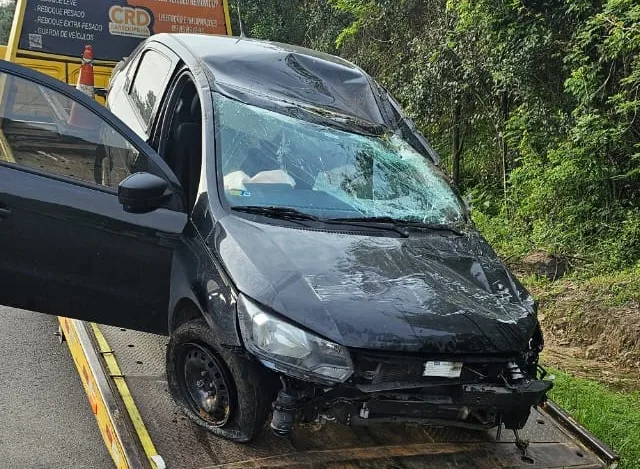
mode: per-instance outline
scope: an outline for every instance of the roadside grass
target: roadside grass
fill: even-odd
[[[542,326],[548,346],[546,352],[549,365],[555,365],[567,372],[611,385],[618,381],[616,388],[639,389],[640,379],[640,265],[630,269],[584,278],[571,275],[553,282],[535,277],[523,277],[522,281],[539,303],[538,316]]]
[[[534,295],[541,302],[550,301],[568,290],[575,290],[576,296],[587,297],[590,301],[598,303],[604,306],[623,306],[640,302],[640,264],[631,268],[614,272],[590,276],[581,275],[575,273],[556,281],[551,281],[543,277],[532,275],[526,275],[519,278],[522,282]]]
[[[623,306],[630,303],[636,303],[640,302],[640,264],[634,268],[597,276],[589,278],[584,284],[586,292],[592,296],[596,301],[600,301],[607,306]]]
[[[539,302],[539,316],[546,337],[551,339],[547,350],[552,353],[544,359],[551,361],[544,366],[556,378],[550,397],[601,440],[621,455],[620,469],[640,469],[640,386],[632,384],[640,381],[640,263],[629,268],[613,272],[604,272],[584,266],[555,281],[536,275],[520,275],[519,279]]]
[[[640,392],[637,390],[629,393],[613,391],[594,381],[574,377],[556,369],[548,369],[556,378],[550,397],[566,410],[579,422],[621,455],[620,469],[640,469]]]

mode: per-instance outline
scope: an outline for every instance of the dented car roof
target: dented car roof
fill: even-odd
[[[262,106],[266,104],[260,98],[267,98],[272,103],[277,100],[282,104],[290,103],[305,107],[325,110],[334,113],[352,117],[369,123],[389,127],[394,121],[381,113],[382,91],[365,72],[353,64],[341,58],[300,47],[284,44],[223,36],[178,34],[173,36],[190,49],[213,74],[216,88],[231,98]]]

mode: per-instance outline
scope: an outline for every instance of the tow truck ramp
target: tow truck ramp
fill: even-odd
[[[100,326],[60,317],[61,332],[66,337],[105,443],[118,469],[249,469],[253,468],[324,469],[527,468],[615,468],[620,457],[577,423],[553,402],[534,410],[520,436],[530,442],[525,454],[516,446],[512,431],[502,431],[500,441],[496,441],[496,429],[483,432],[454,428],[434,428],[415,425],[386,423],[374,426],[352,427],[329,423],[302,425],[287,438],[276,437],[267,429],[254,441],[248,444],[236,444],[214,436],[189,421],[172,401],[168,392],[165,371],[165,352],[168,338],[109,326]]]

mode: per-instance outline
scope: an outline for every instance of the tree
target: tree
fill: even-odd
[[[255,37],[295,43],[338,54],[358,64],[392,92],[443,157],[443,161],[461,189],[474,196],[477,220],[490,239],[514,255],[537,247],[596,259],[601,266],[614,268],[640,261],[640,121],[637,117],[640,100],[640,6],[636,0],[499,0],[259,0],[255,2],[241,1],[247,33]]]
[[[15,8],[15,2],[10,2],[8,3],[0,4],[0,44],[7,44],[11,30]]]

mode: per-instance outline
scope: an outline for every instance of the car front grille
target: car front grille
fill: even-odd
[[[495,382],[506,365],[507,360],[489,360],[484,363],[476,360],[468,362],[463,358],[449,359],[453,361],[460,361],[464,364],[459,378],[450,378],[423,376],[425,364],[428,360],[436,360],[436,358],[431,358],[396,356],[388,356],[360,353],[354,355],[354,379],[357,384],[370,386],[374,389],[390,389],[406,387],[446,386],[454,384],[486,382]]]

